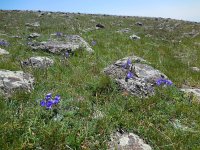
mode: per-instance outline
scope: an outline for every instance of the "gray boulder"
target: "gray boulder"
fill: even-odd
[[[51,59],[47,57],[42,57],[38,56],[36,57],[32,57],[22,62],[22,65],[25,66],[30,66],[36,68],[46,68],[53,65],[54,61]]]
[[[112,150],[152,150],[151,146],[147,144],[145,144],[143,140],[137,135],[133,133],[122,133],[122,134],[118,132],[115,133],[111,135],[111,140],[108,145],[109,148],[107,149]]]
[[[33,88],[34,78],[29,74],[22,71],[14,71],[4,70],[0,70],[0,93],[4,94],[9,95],[15,90],[20,89],[28,91],[31,91]]]
[[[117,61],[103,70],[105,74],[106,74],[116,81],[119,85],[120,89],[127,91],[134,95],[143,98],[141,97],[146,97],[154,95],[154,86],[156,85],[156,81],[162,78],[163,79],[167,79],[167,76],[162,73],[161,72],[146,64],[147,62],[143,59],[139,57],[132,55],[134,56],[124,58]],[[132,63],[128,65],[127,64],[128,61],[131,61]],[[129,77],[129,79],[126,78]],[[129,76],[131,75],[132,77]]]
[[[29,44],[33,50],[38,50],[38,49],[46,51],[53,53],[58,54],[65,52],[66,50],[70,50],[75,51],[83,48],[90,53],[92,53],[94,52],[92,48],[90,46],[83,38],[78,35],[65,35],[67,36],[63,36],[62,40],[60,40],[56,39],[37,43],[29,43]]]
[[[4,55],[9,54],[9,52],[5,50],[0,48],[0,55]]]

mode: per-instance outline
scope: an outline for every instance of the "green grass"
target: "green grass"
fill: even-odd
[[[32,56],[47,56],[54,59],[55,63],[52,67],[45,70],[32,69],[24,68],[24,71],[33,74],[35,78],[34,90],[30,93],[22,92],[17,92],[11,97],[7,99],[0,97],[0,149],[54,149],[106,149],[106,144],[109,140],[110,134],[120,128],[130,132],[136,133],[155,149],[191,149],[193,150],[200,149],[200,139],[199,135],[200,129],[200,105],[196,103],[191,102],[191,98],[184,95],[177,89],[183,85],[195,87],[200,87],[200,74],[191,71],[189,67],[200,66],[200,47],[193,44],[200,41],[200,36],[193,38],[182,37],[182,33],[186,32],[190,32],[194,29],[200,31],[200,25],[196,23],[173,20],[164,19],[157,21],[153,18],[128,17],[85,15],[71,14],[72,17],[63,16],[58,14],[45,15],[39,18],[36,13],[28,12],[16,12],[0,11],[0,38],[8,40],[11,46],[4,48],[10,52],[10,55],[4,57],[0,56],[0,68],[10,70],[22,70],[18,62]],[[146,99],[142,99],[129,95],[125,96],[118,88],[114,81],[102,74],[102,69],[120,58],[132,55],[133,54],[142,57],[152,64],[152,66],[160,70],[164,73],[173,81],[175,86],[167,88],[158,88],[156,96]],[[27,45],[27,36],[33,32],[37,32],[42,35],[37,41],[47,40],[53,32],[62,32],[66,34],[80,34],[89,44],[93,40],[97,41],[97,45],[93,47],[95,53],[91,55],[84,51],[77,54],[65,61],[62,56],[40,51],[32,51]],[[38,102],[49,92],[61,95],[61,101],[57,109],[63,119],[55,121],[54,118],[56,113],[52,110],[46,110],[40,107]],[[194,131],[183,131],[172,126],[172,120],[179,119],[183,125],[190,127]],[[163,22],[172,26],[179,22],[181,24],[171,32],[166,29],[159,30],[157,26]],[[95,28],[96,23],[101,23],[105,25],[105,29],[83,32],[84,29],[91,28]],[[39,20],[41,26],[38,28],[29,28],[25,27],[25,23],[31,23]],[[104,114],[103,118],[96,119],[92,118],[97,109]],[[115,32],[124,28],[130,28],[133,33],[121,34]],[[134,33],[141,37],[141,40],[135,41],[131,41],[128,36]],[[144,22],[145,27],[140,27],[133,25],[138,21]],[[21,39],[16,39],[9,37],[13,35],[18,35],[22,37]],[[146,37],[144,36],[151,33],[152,37]],[[91,19],[97,20],[92,23]]]

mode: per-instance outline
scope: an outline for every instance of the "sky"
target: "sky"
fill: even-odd
[[[184,20],[200,22],[200,0],[0,0],[0,10],[36,10],[51,11],[74,12],[86,13],[97,14],[124,15],[131,16],[158,17],[169,18]]]

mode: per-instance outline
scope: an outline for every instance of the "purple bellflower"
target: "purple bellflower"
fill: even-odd
[[[134,77],[133,73],[129,71],[126,76],[125,81],[128,82],[128,78],[129,79]]]
[[[92,46],[94,46],[98,43],[97,42],[93,40],[91,43]]]
[[[127,76],[126,76],[128,79],[133,78],[133,73],[129,71],[127,74]]]
[[[56,36],[59,37],[60,37],[64,34],[60,32],[56,32]]]
[[[160,86],[161,85],[166,85],[170,86],[174,83],[172,81],[167,79],[161,78],[157,80],[156,81],[156,85]]]
[[[44,98],[40,103],[40,106],[45,107],[47,108],[45,109],[50,109],[55,105],[59,103],[61,98],[60,95],[56,95],[54,99],[52,99],[52,95],[53,94],[49,93],[45,96],[45,100]]]
[[[68,58],[69,58],[69,54],[68,50],[65,54],[65,57]]]
[[[122,64],[122,66],[125,70],[126,69],[130,67],[132,63],[130,59],[128,59],[126,63]]]
[[[9,43],[3,40],[0,40],[0,46],[8,46],[9,44]]]

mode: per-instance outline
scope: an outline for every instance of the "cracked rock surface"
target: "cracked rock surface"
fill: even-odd
[[[161,72],[159,70],[155,69],[149,65],[148,65],[144,63],[148,63],[145,60],[139,57],[133,55],[133,56],[128,57],[121,59],[117,61],[113,64],[109,66],[103,70],[105,74],[106,74],[116,81],[119,85],[120,89],[128,91],[132,94],[141,98],[144,97],[146,97],[154,95],[154,87],[156,84],[156,80],[163,78],[167,79],[167,76]],[[127,80],[126,79],[127,73],[130,72],[133,74],[133,77]],[[132,63],[126,68],[123,67],[129,59]]]
[[[111,135],[111,140],[108,145],[109,149],[110,150],[152,150],[152,148],[147,144],[145,144],[143,140],[137,135],[133,133],[122,133],[116,132]]]
[[[39,56],[35,57],[31,57],[28,59],[22,62],[22,65],[25,66],[30,66],[36,68],[46,68],[53,65],[54,61],[51,59],[47,57],[44,57]]]
[[[58,54],[65,52],[66,50],[70,50],[75,51],[79,49],[84,49],[89,52],[92,53],[94,52],[92,48],[90,46],[83,38],[78,35],[66,35],[62,37],[61,40],[54,39],[54,40],[45,41],[41,42],[29,43],[30,47],[34,50],[38,50],[38,49],[46,51],[53,53]]]
[[[16,71],[4,70],[0,70],[0,93],[3,94],[10,95],[13,91],[18,89],[22,90],[31,91],[33,88],[34,79],[33,76],[27,73],[25,73],[22,71]]]

